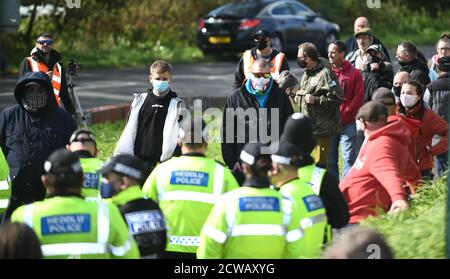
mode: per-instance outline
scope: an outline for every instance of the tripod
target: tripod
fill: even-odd
[[[69,81],[67,85],[68,87],[68,91],[70,95],[71,98],[75,104],[76,112],[76,119],[78,124],[83,124],[86,129],[88,127],[87,120],[87,119],[81,106],[79,99],[74,90],[75,84],[73,81],[73,77],[76,76],[76,69],[80,69],[80,65],[75,64],[73,59],[69,64]]]

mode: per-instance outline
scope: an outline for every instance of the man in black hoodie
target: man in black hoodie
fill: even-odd
[[[396,57],[400,66],[398,72],[403,71],[409,72],[411,76],[411,80],[415,80],[421,83],[425,87],[430,81],[429,74],[429,70],[427,66],[426,61],[421,53],[419,53],[416,47],[413,43],[409,42],[403,42],[398,45]]]
[[[57,149],[65,147],[72,133],[76,128],[76,124],[70,115],[56,105],[52,86],[49,76],[42,72],[28,72],[23,75],[16,85],[14,96],[19,104],[4,109],[0,115],[0,146],[9,164],[12,183],[12,191],[11,202],[5,214],[7,219],[15,209],[21,205],[44,199],[45,191],[40,178],[44,173],[44,162],[51,153]]]
[[[59,52],[55,51],[52,47],[53,43],[53,37],[48,34],[42,34],[37,37],[35,46],[32,50],[29,57],[27,57],[21,62],[20,69],[20,77],[23,77],[27,73],[40,71],[45,73],[50,77],[53,89],[58,106],[62,107],[60,103],[61,101],[65,108],[72,116],[75,112],[75,109],[67,89],[67,83],[66,74],[62,64],[62,57]]]

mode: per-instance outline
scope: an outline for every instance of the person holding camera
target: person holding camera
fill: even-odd
[[[48,34],[42,34],[37,37],[35,46],[32,50],[29,57],[26,57],[22,62],[20,66],[20,75],[19,79],[29,72],[44,72],[50,77],[52,84],[56,102],[59,107],[61,107],[61,102],[66,111],[73,115],[75,112],[75,108],[71,99],[68,91],[66,75],[62,65],[62,57],[59,52],[58,52],[52,48],[53,42],[53,36]]]

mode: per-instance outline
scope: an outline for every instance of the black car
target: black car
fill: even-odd
[[[197,29],[197,46],[206,54],[210,54],[226,52],[241,52],[247,49],[254,47],[253,35],[257,29],[264,29],[269,31],[272,35],[273,48],[291,53],[297,52],[298,45],[304,42],[311,42],[315,44],[320,52],[325,56],[329,43],[339,38],[339,33],[340,29],[338,25],[325,20],[307,6],[297,1],[291,0],[257,0],[255,1],[245,1],[229,3],[210,12],[209,14],[199,21]]]

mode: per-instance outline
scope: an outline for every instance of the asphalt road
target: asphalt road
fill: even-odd
[[[111,105],[124,103],[132,101],[132,93],[144,92],[148,86],[148,69],[144,68],[132,68],[130,69],[88,70],[81,71],[75,81],[76,85],[75,90],[82,106],[85,109],[106,105]],[[182,97],[187,98],[194,98],[227,97],[230,93],[234,77],[234,71],[238,60],[232,61],[212,63],[206,63],[186,65],[174,65],[174,72],[172,88]],[[13,94],[17,76],[7,76],[5,77],[0,77],[0,111],[9,106],[16,104]],[[289,60],[289,65],[298,78],[302,73],[297,64],[296,60]],[[429,59],[435,52],[435,48],[431,46],[419,48]],[[395,58],[395,49],[390,49],[391,58]],[[394,63],[394,69],[398,69],[398,64]]]

